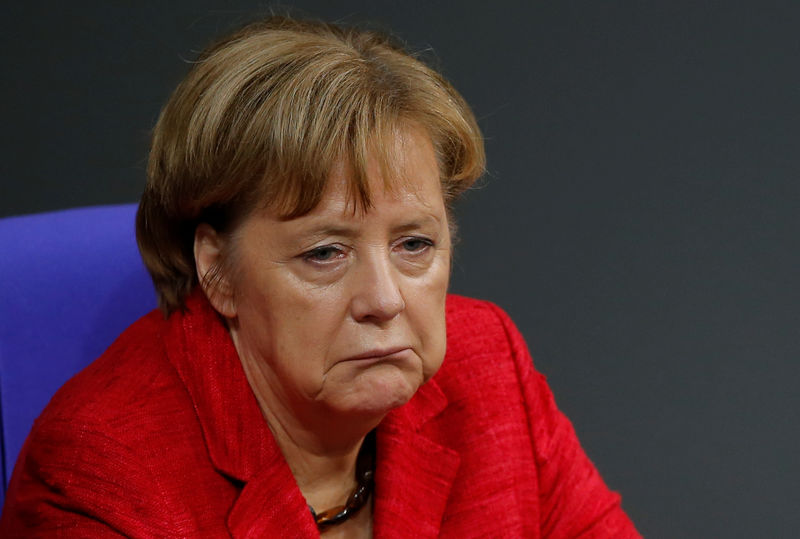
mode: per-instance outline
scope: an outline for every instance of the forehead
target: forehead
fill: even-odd
[[[448,217],[441,186],[439,170],[430,141],[425,137],[411,134],[395,142],[402,152],[395,152],[393,169],[386,174],[377,159],[369,159],[366,178],[370,191],[370,205],[362,205],[352,189],[352,168],[343,161],[338,162],[330,172],[318,204],[302,215],[287,217],[267,208],[246,219],[238,231],[246,237],[254,238],[247,230],[251,230],[258,237],[257,241],[289,249],[332,235],[357,236],[423,229],[440,229],[449,225]],[[240,238],[240,245],[251,243]]]
[[[410,207],[415,206],[432,210],[441,205],[443,198],[439,163],[429,135],[421,128],[406,127],[392,132],[390,137],[379,137],[374,140],[374,146],[363,153],[360,162],[361,166],[353,165],[354,158],[341,158],[336,160],[329,169],[314,204],[305,211],[292,213],[282,212],[281,207],[266,208],[268,213],[281,220],[290,221],[301,217],[324,214],[355,217],[372,211],[374,206],[400,205]]]
[[[369,206],[364,206],[348,193],[347,184],[332,177],[329,187],[320,202],[311,212],[294,220],[297,224],[304,223],[313,226],[326,223],[345,226],[362,223],[377,224],[381,222],[392,223],[396,225],[411,223],[438,223],[446,220],[446,212],[437,176],[417,176],[413,181],[394,182],[389,189],[379,183],[372,186]]]

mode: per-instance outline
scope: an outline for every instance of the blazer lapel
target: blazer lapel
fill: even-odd
[[[319,538],[319,533],[307,505],[285,460],[276,445],[274,450],[263,462],[264,470],[248,481],[235,503],[228,517],[228,528],[233,538],[252,538],[275,537],[298,538]]]
[[[229,513],[227,523],[232,537],[319,537],[319,533],[297,484],[260,411],[227,330],[202,293],[195,291],[187,300],[187,312],[174,314],[167,351],[193,402],[204,436],[209,456],[216,469],[242,488]]]
[[[407,405],[390,413],[378,427],[376,485],[374,512],[374,538],[403,537],[437,537],[452,484],[457,472],[460,460],[458,453],[419,432],[422,426],[446,407],[447,399],[434,381],[428,381]]]

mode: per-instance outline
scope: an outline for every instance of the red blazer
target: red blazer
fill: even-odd
[[[155,310],[127,329],[102,357],[66,384],[37,420],[16,464],[0,525],[1,537],[62,536],[201,537],[319,537],[304,499],[261,414],[224,325],[201,294],[196,293],[188,300],[188,310],[165,319]],[[569,421],[557,409],[543,376],[535,371],[523,339],[505,313],[489,303],[451,296],[447,305],[448,350],[441,370],[404,406],[390,412],[378,428],[374,537],[549,537],[640,537],[619,506],[619,496],[609,491],[579,445]]]

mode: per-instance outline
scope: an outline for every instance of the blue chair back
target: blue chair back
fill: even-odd
[[[59,387],[68,379],[101,354],[128,325],[156,306],[155,292],[140,258],[135,240],[134,221],[136,206],[131,204],[77,209],[25,216],[0,219],[0,399],[0,450],[2,454],[2,475],[1,504],[18,454],[33,422]]]

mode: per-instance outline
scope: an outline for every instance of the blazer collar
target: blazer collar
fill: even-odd
[[[287,530],[296,530],[299,537],[316,537],[318,533],[301,492],[260,411],[226,327],[200,290],[196,289],[187,299],[185,312],[172,314],[167,341],[167,353],[188,392],[198,418],[211,462],[217,470],[244,486],[228,515],[228,527],[233,537],[279,537]]]
[[[248,481],[278,449],[247,380],[226,326],[200,290],[196,289],[187,299],[185,312],[172,314],[166,351],[188,391],[200,423],[211,460],[218,470],[238,481]]]
[[[194,406],[213,465],[221,472],[244,487],[229,515],[228,525],[234,537],[279,536],[287,530],[295,530],[299,536],[316,537],[318,533],[303,496],[260,411],[226,327],[200,290],[196,289],[187,299],[185,312],[172,314],[166,352],[187,389]],[[459,455],[422,432],[425,424],[446,408],[448,400],[434,380],[429,380],[408,403],[388,414],[377,430],[377,451],[376,488],[374,502],[374,537],[406,536],[425,537],[437,535],[448,496],[459,465]]]
[[[437,537],[452,484],[456,476],[460,461],[459,454],[425,433],[423,426],[447,407],[447,400],[435,380],[429,380],[406,405],[390,412],[378,428],[377,443],[378,454],[374,511],[374,537]]]

